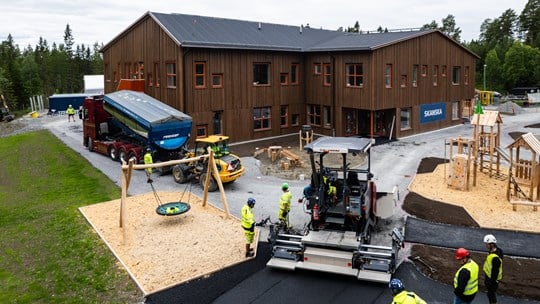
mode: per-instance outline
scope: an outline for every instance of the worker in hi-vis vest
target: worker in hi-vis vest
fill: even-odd
[[[242,217],[241,220],[241,224],[244,231],[245,236],[246,240],[246,250],[245,257],[252,257],[254,254],[254,249],[250,247],[253,242],[255,233],[254,230],[255,224],[254,215],[252,210],[254,207],[256,202],[254,198],[249,198],[246,204],[242,207],[241,212]]]
[[[454,304],[467,304],[473,301],[478,290],[478,277],[479,269],[478,264],[471,259],[468,249],[462,248],[458,248],[455,253],[455,258],[460,262],[461,266],[455,274],[454,283],[454,292],[455,296],[454,300]]]

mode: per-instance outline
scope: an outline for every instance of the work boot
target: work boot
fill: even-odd
[[[153,180],[150,178],[148,178],[147,181],[147,183],[153,183]]]
[[[246,252],[245,256],[246,258],[251,257],[255,256],[254,255],[253,249],[250,248],[250,244],[246,244]]]

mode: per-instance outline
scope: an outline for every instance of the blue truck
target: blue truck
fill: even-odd
[[[151,148],[154,162],[161,162],[184,158],[186,151],[185,147],[190,137],[192,126],[192,117],[142,92],[130,90],[121,90],[113,93],[96,96],[90,96],[85,99],[83,106],[83,143],[88,149],[108,156],[115,161],[128,161],[133,158],[136,163],[142,163],[146,148]]]

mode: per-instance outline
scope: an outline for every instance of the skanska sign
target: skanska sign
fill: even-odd
[[[446,103],[433,103],[431,104],[426,104],[420,105],[420,123],[422,124],[436,121],[445,120],[446,116]]]

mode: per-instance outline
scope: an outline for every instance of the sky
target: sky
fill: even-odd
[[[455,17],[457,27],[462,30],[461,41],[468,41],[479,38],[481,24],[486,19],[495,19],[508,9],[513,9],[519,16],[528,0],[437,0],[379,0],[373,1],[355,0],[273,0],[264,2],[240,0],[198,0],[194,1],[154,0],[149,1],[137,0],[0,0],[0,41],[5,41],[10,33],[21,49],[38,44],[40,37],[46,39],[49,45],[63,43],[64,28],[69,24],[76,45],[92,46],[96,42],[106,44],[131,25],[148,11],[163,13],[177,13],[291,25],[309,25],[313,28],[321,28],[330,30],[351,27],[358,21],[362,31],[373,31],[380,27],[391,29],[418,28],[434,20],[440,25],[442,19],[451,14]]]

